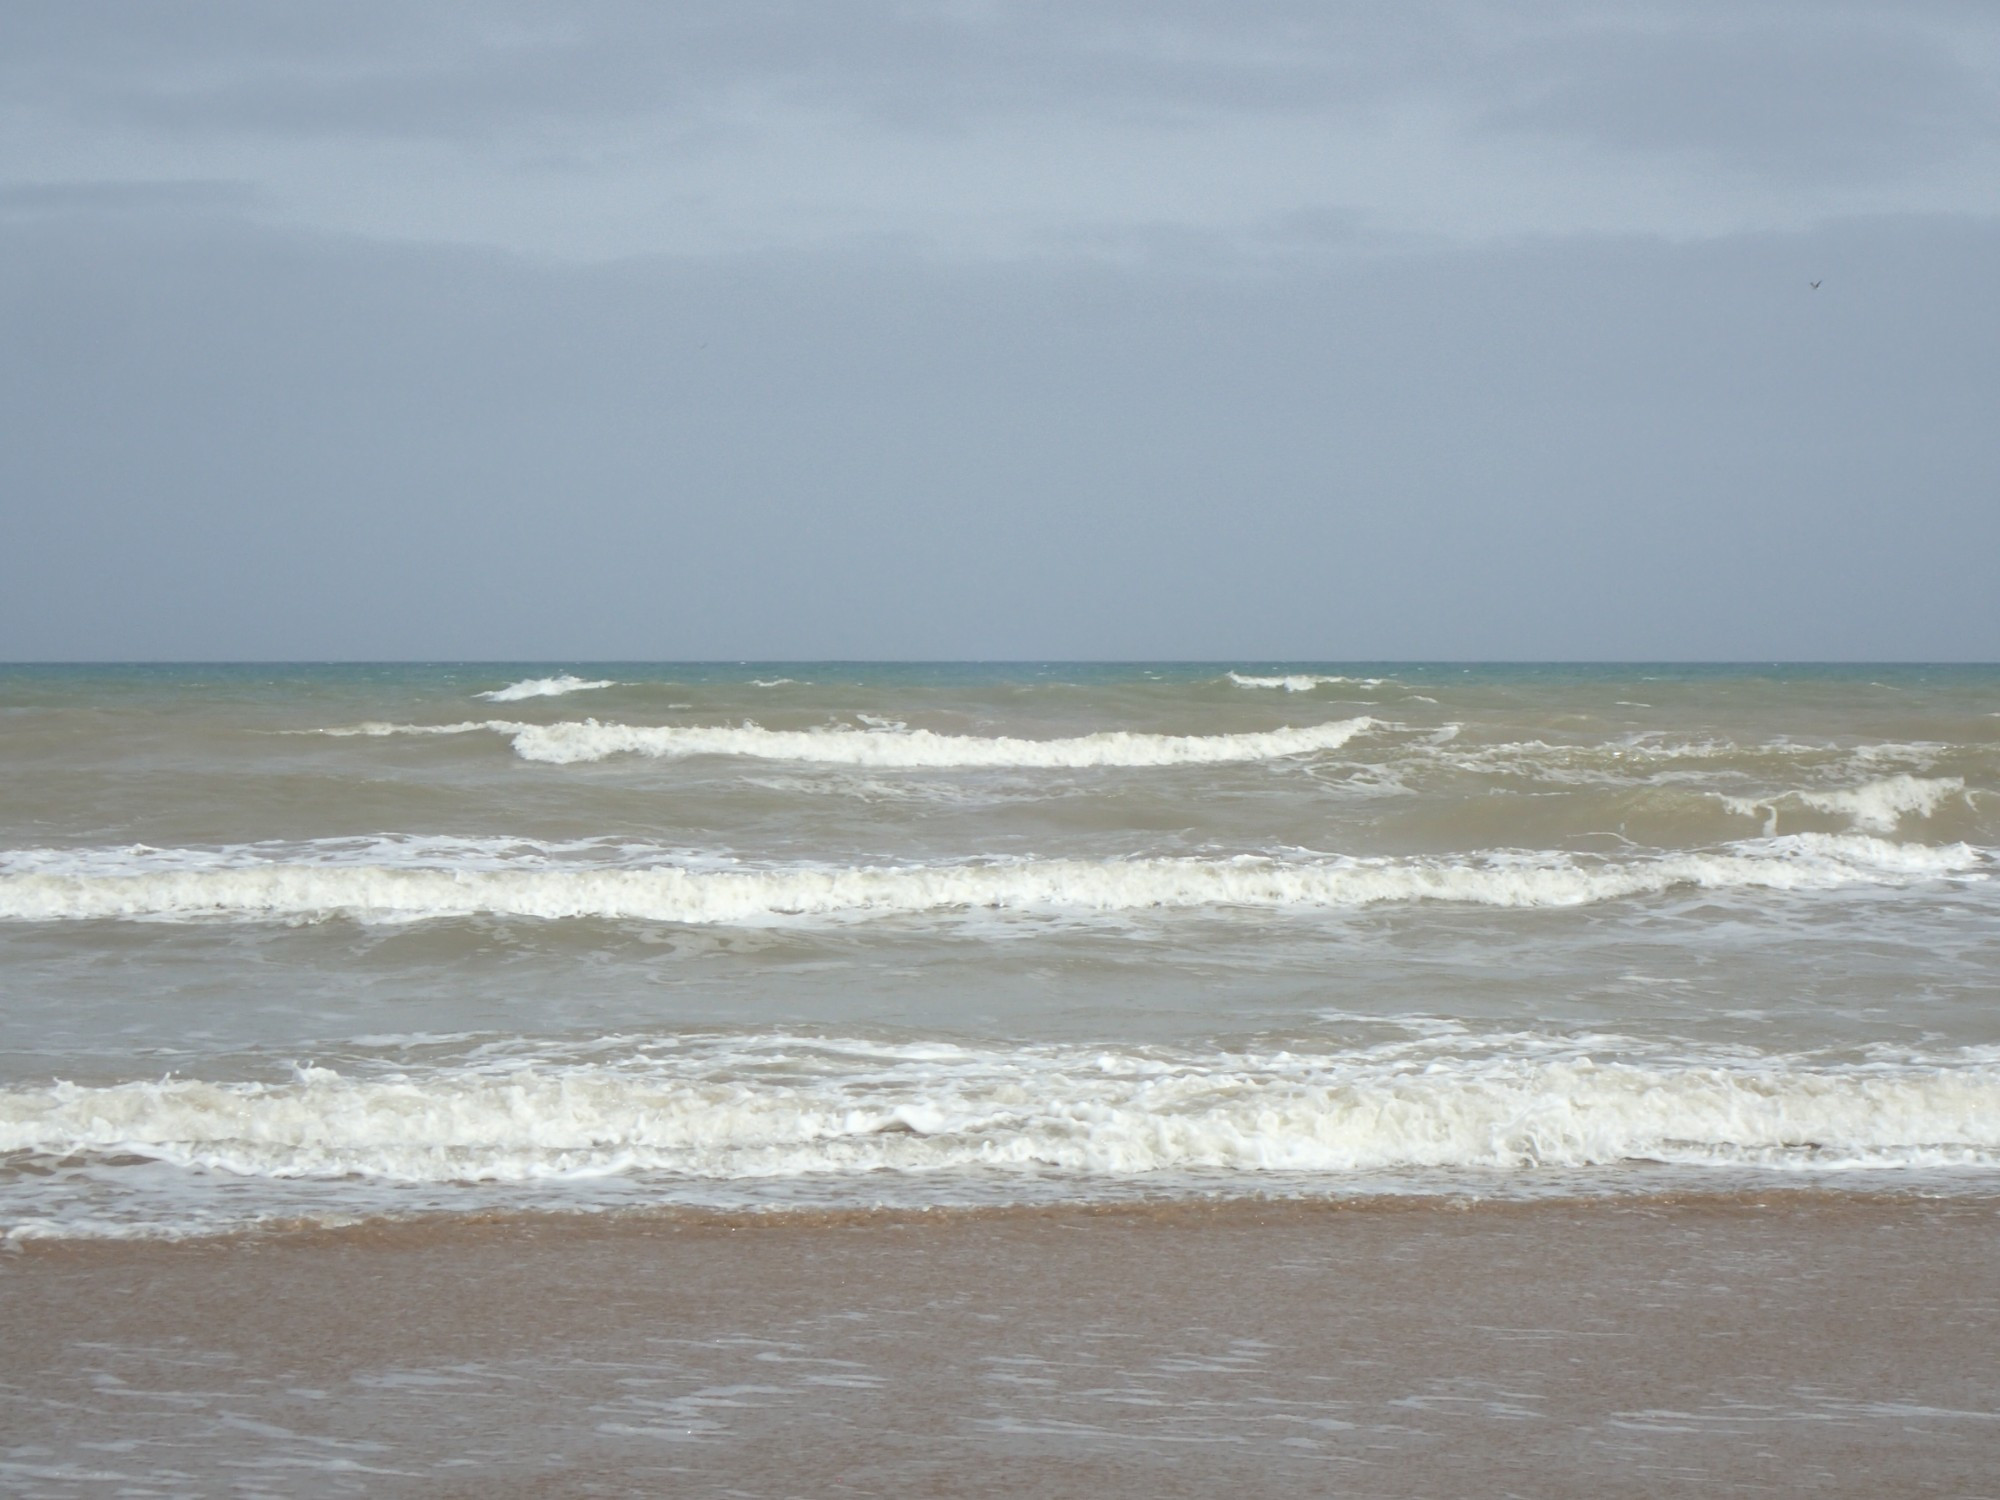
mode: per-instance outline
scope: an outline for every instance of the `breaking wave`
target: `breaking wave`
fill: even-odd
[[[552,697],[578,692],[612,687],[618,684],[610,680],[585,680],[566,673],[554,677],[524,680],[495,690],[474,694],[475,697],[494,702],[511,702],[540,697]]]
[[[1972,799],[1962,778],[1926,778],[1903,774],[1845,789],[1829,791],[1787,791],[1768,798],[1729,797],[1723,800],[1730,811],[1765,818],[1767,831],[1775,833],[1780,810],[1787,805],[1848,817],[1856,829],[1876,833],[1893,833],[1904,817],[1932,818],[1947,802]]]
[[[1335,750],[1377,724],[1366,716],[1317,725],[1260,732],[1188,736],[1119,731],[1052,740],[941,734],[929,730],[769,729],[751,723],[738,726],[638,726],[583,720],[542,725],[500,720],[434,725],[372,723],[318,731],[334,735],[451,735],[487,730],[510,737],[516,754],[526,760],[551,764],[587,763],[625,754],[677,759],[705,755],[885,768],[969,769],[1128,768],[1215,764],[1273,759]]]
[[[1232,670],[1226,674],[1227,680],[1241,687],[1275,689],[1290,692],[1310,692],[1323,685],[1348,685],[1372,688],[1383,685],[1389,679],[1381,678],[1360,678],[1336,675],[1312,674],[1292,674],[1269,676],[1247,675]]]
[[[1397,1044],[1351,1051],[1251,1053],[1034,1047],[879,1046],[804,1038],[756,1038],[606,1061],[446,1067],[382,1076],[302,1066],[288,1082],[147,1081],[88,1087],[66,1083],[0,1090],[0,1154],[40,1161],[136,1158],[244,1178],[363,1178],[408,1183],[522,1182],[638,1175],[713,1181],[967,1172],[1068,1175],[1086,1182],[1179,1173],[1332,1175],[1444,1169],[1511,1172],[1636,1164],[1790,1170],[2000,1166],[2000,1069],[1989,1061],[1832,1065],[1779,1057],[1598,1060],[1585,1045],[1514,1036],[1475,1053]]]
[[[1037,859],[929,865],[750,868],[549,866],[541,854],[520,861],[495,852],[440,868],[405,856],[393,862],[262,859],[250,855],[216,866],[182,851],[151,851],[116,868],[15,855],[0,878],[0,920],[317,921],[340,917],[391,923],[484,916],[737,925],[990,911],[1044,918],[1205,909],[1276,913],[1420,902],[1448,902],[1512,908],[1568,907],[1688,889],[1812,892],[1863,886],[1902,887],[1948,877],[1986,879],[1988,856],[1964,844],[1934,848],[1858,835],[1801,834],[1729,845],[1714,851],[1610,858],[1506,850],[1447,857]]]

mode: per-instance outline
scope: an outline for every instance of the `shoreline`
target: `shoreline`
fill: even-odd
[[[277,1492],[571,1495],[734,1489],[749,1494],[1197,1495],[1524,1493],[1556,1497],[1670,1493],[1993,1494],[2000,1461],[2000,1199],[1768,1192],[1641,1199],[1446,1202],[1397,1198],[823,1215],[585,1216],[377,1223],[296,1233],[172,1242],[32,1241],[0,1260],[0,1480],[52,1495],[103,1492],[85,1471],[184,1493],[231,1487],[262,1473]]]
[[[56,1255],[98,1247],[148,1248],[336,1244],[351,1238],[384,1244],[514,1232],[590,1236],[751,1229],[776,1233],[1060,1219],[1169,1226],[1236,1220],[1281,1223],[1347,1214],[1506,1214],[1564,1209],[1577,1212],[1715,1211],[1800,1207],[1955,1205],[2000,1211],[2000,1183],[1981,1179],[1947,1187],[1778,1182],[1767,1185],[1618,1185],[1591,1190],[1561,1188],[1535,1193],[1485,1193],[1444,1189],[1309,1195],[1216,1194],[984,1203],[830,1205],[812,1204],[730,1207],[677,1203],[568,1207],[497,1206],[485,1209],[422,1209],[407,1213],[279,1217],[206,1229],[140,1226],[132,1230],[75,1232],[15,1228],[0,1231],[0,1266],[10,1257]]]

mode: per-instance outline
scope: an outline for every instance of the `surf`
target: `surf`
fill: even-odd
[[[196,851],[157,851],[109,873],[56,858],[20,858],[0,880],[0,920],[40,922],[91,920],[316,922],[338,918],[401,923],[489,916],[561,920],[591,919],[698,925],[752,925],[821,919],[858,920],[979,912],[1048,918],[1203,910],[1269,915],[1397,904],[1450,903],[1509,908],[1573,907],[1689,889],[1807,893],[1862,887],[1904,887],[1947,878],[1986,879],[1990,856],[1969,846],[1903,845],[1867,835],[1801,834],[1739,843],[1708,851],[1609,858],[1509,850],[1429,857],[1140,857],[1102,860],[1030,859],[931,864],[714,868],[549,867],[491,856],[449,864],[304,861],[250,857],[205,868]]]
[[[993,1171],[1118,1180],[1181,1172],[1342,1175],[1437,1169],[1507,1172],[1641,1165],[1791,1171],[2000,1166],[2000,1068],[1987,1061],[1838,1065],[1780,1057],[1677,1060],[1596,1056],[1618,1040],[1499,1037],[1479,1051],[1406,1045],[1317,1053],[1059,1048],[878,1047],[809,1038],[774,1038],[605,1062],[442,1067],[379,1077],[303,1065],[285,1082],[159,1079],[89,1087],[65,1083],[0,1090],[0,1152],[42,1160],[143,1159],[242,1178],[367,1178],[405,1183],[512,1182],[643,1174],[729,1180]]]
[[[670,759],[712,756],[878,768],[945,769],[1063,769],[1172,767],[1279,759],[1337,750],[1378,724],[1365,716],[1309,726],[1245,733],[1174,735],[1117,730],[1053,739],[942,734],[924,729],[843,729],[777,730],[750,723],[734,726],[644,726],[586,720],[541,724],[496,720],[431,725],[372,723],[326,729],[318,733],[344,736],[455,735],[487,731],[507,737],[521,760],[556,765],[590,763],[625,754]]]

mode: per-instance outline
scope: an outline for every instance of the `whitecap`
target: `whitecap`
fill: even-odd
[[[1384,678],[1361,678],[1337,675],[1315,674],[1292,674],[1265,676],[1243,674],[1232,670],[1226,674],[1226,679],[1241,687],[1273,689],[1296,693],[1313,691],[1321,686],[1345,685],[1369,688],[1379,687],[1389,680]]]
[[[543,857],[496,863],[491,854],[432,867],[412,863],[255,861],[208,868],[170,852],[113,873],[43,864],[0,876],[0,920],[321,921],[341,916],[382,923],[486,916],[729,925],[875,919],[989,911],[1034,919],[1210,909],[1264,915],[1434,901],[1519,909],[1567,907],[1687,890],[1821,892],[1857,887],[1900,887],[1951,877],[1985,879],[1990,857],[1963,844],[1944,847],[1894,843],[1863,835],[1804,834],[1739,843],[1713,851],[1614,858],[1503,850],[1455,856],[1403,857],[1032,859],[923,865],[738,867],[549,865]]]
[[[1849,818],[1854,829],[1873,833],[1892,834],[1906,817],[1931,818],[1948,802],[1972,798],[1962,778],[1924,778],[1903,774],[1844,789],[1818,791],[1790,790],[1767,797],[1723,797],[1724,806],[1734,813],[1765,818],[1766,834],[1776,832],[1780,809],[1788,804]]]
[[[523,680],[498,689],[475,694],[475,697],[494,702],[509,702],[541,697],[550,697],[617,686],[613,680],[586,680],[567,673],[552,677]]]
[[[1323,1052],[915,1045],[902,1048],[810,1038],[751,1038],[604,1061],[449,1066],[382,1075],[301,1066],[287,1082],[159,1080],[90,1086],[61,1083],[0,1089],[0,1152],[75,1166],[132,1157],[245,1179],[359,1178],[400,1183],[509,1183],[649,1174],[684,1180],[867,1179],[873,1174],[1050,1173],[1103,1182],[1187,1172],[1324,1175],[1448,1169],[1511,1173],[1634,1164],[1788,1171],[2000,1166],[2000,1068],[1976,1063],[1827,1064],[1787,1057],[1659,1058],[1636,1046],[1606,1057],[1607,1038],[1557,1039],[1450,1037]]]
[[[344,736],[455,735],[485,730],[511,737],[515,753],[525,760],[558,765],[592,762],[623,754],[679,759],[706,755],[883,768],[981,769],[1126,767],[1131,768],[1252,762],[1336,750],[1378,723],[1366,716],[1309,726],[1237,734],[1181,735],[1117,731],[1054,739],[940,734],[926,729],[849,729],[773,730],[751,723],[733,726],[643,726],[585,720],[540,724],[495,720],[426,725],[371,722],[316,731]]]

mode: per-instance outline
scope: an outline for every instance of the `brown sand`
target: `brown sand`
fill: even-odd
[[[2000,1205],[1799,1195],[1756,1199],[1463,1208],[1432,1203],[999,1213],[783,1221],[553,1220],[381,1227],[179,1246],[51,1245],[0,1258],[0,1489],[38,1495],[157,1493],[852,1496],[2000,1495]]]

